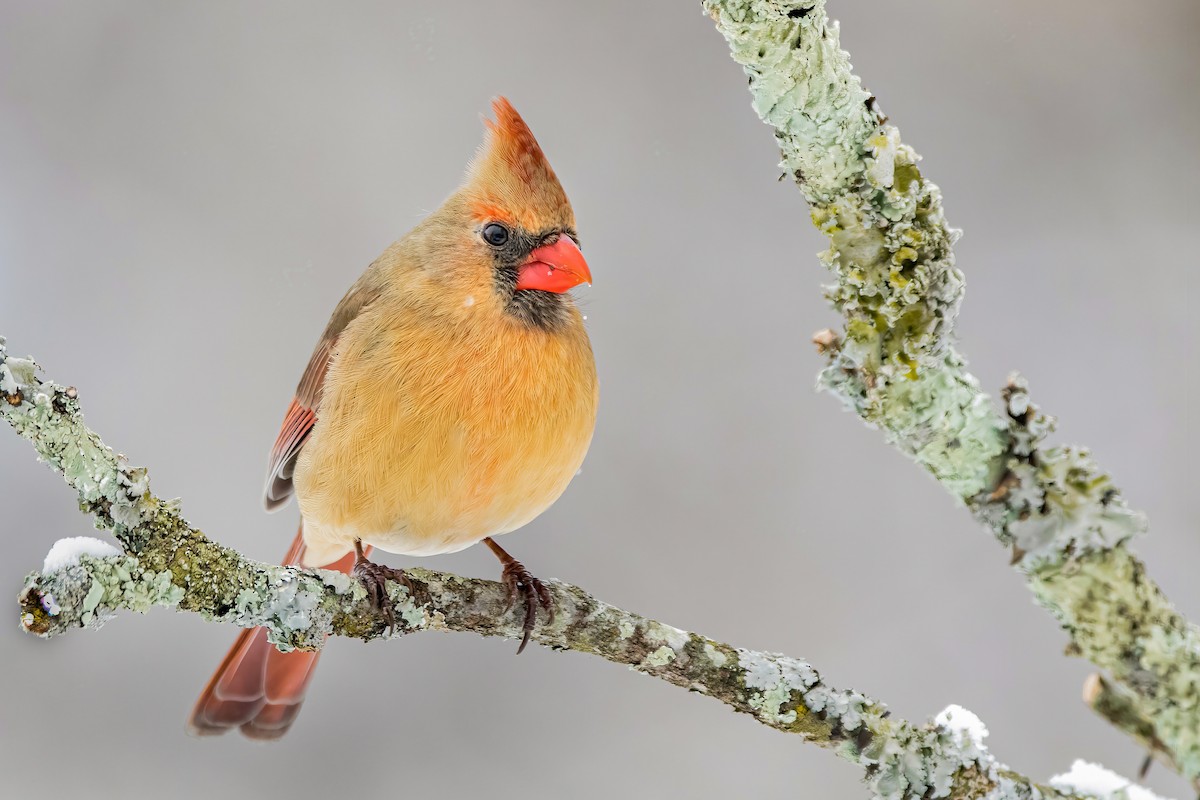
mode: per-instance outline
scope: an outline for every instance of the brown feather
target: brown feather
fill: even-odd
[[[337,305],[304,371],[270,454],[267,478],[264,490],[264,505],[267,511],[273,512],[285,505],[294,491],[292,480],[295,460],[315,423],[327,369],[334,352],[337,339],[346,326],[373,300],[379,295],[378,280],[372,265]]]
[[[257,739],[276,739],[284,735],[298,715],[321,651],[293,651],[282,653],[268,642],[265,628],[255,628],[242,631],[199,697],[188,723],[188,730],[195,735],[218,735],[239,727],[245,736]],[[282,564],[299,564],[304,556],[303,533],[298,532]],[[346,557],[324,568],[349,573],[353,566],[353,557]]]

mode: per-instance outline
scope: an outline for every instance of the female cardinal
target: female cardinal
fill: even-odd
[[[529,128],[508,101],[500,97],[492,105],[496,117],[462,187],[436,211],[373,262],[337,306],[305,369],[270,456],[264,504],[275,511],[295,492],[303,521],[284,563],[343,570],[361,580],[387,618],[385,579],[404,581],[403,572],[367,560],[372,545],[393,553],[421,555],[455,552],[482,540],[499,558],[511,598],[525,600],[524,649],[540,605],[552,614],[547,589],[491,538],[526,525],[559,497],[580,467],[592,437],[598,398],[595,365],[581,315],[566,291],[592,278],[579,249],[571,205]],[[319,652],[277,652],[260,629],[243,631],[197,701],[188,726],[197,734],[218,734],[236,726],[250,738],[277,739],[295,720]]]

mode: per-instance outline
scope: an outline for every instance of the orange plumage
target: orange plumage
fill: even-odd
[[[506,99],[494,101],[495,120],[463,186],[436,211],[372,263],[335,310],[301,380],[272,453],[265,498],[268,509],[278,508],[295,492],[303,523],[286,563],[333,566],[360,577],[377,599],[384,579],[403,576],[365,560],[371,546],[408,555],[446,554],[484,540],[500,559],[512,593],[526,597],[526,641],[538,606],[549,601],[542,585],[490,538],[520,528],[555,502],[580,467],[592,436],[597,404],[597,379],[590,345],[580,313],[566,291],[591,277],[578,245],[571,205],[531,131]],[[318,653],[277,653],[260,631],[243,633],[198,702],[189,726],[196,733],[218,733],[236,726],[254,738],[279,738],[295,719]]]

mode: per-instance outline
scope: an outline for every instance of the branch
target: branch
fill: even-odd
[[[1129,696],[1127,691],[1113,685],[1097,673],[1093,673],[1085,680],[1082,697],[1084,703],[1096,713],[1139,743],[1148,753],[1139,777],[1143,777],[1151,764],[1151,759],[1156,759],[1178,773],[1178,767],[1157,737],[1154,723],[1141,716],[1137,705]],[[1200,780],[1193,780],[1193,788],[1200,793]]]
[[[83,627],[98,628],[121,608],[145,612],[154,605],[195,612],[213,621],[267,629],[270,640],[282,650],[321,647],[330,634],[361,639],[394,638],[424,630],[460,631],[515,639],[521,635],[521,620],[507,608],[507,589],[499,583],[421,569],[406,570],[414,592],[395,582],[388,586],[398,625],[388,632],[359,582],[337,572],[270,565],[252,561],[212,541],[181,517],[177,502],[158,499],[150,491],[146,469],[132,467],[84,424],[76,391],[39,378],[34,360],[12,358],[0,340],[0,414],[78,494],[81,509],[116,537],[125,552],[93,539],[62,540],[48,554],[42,573],[30,574],[20,595],[22,628],[45,638]],[[589,653],[718,700],[776,730],[798,734],[860,766],[874,795],[881,798],[1061,798],[1081,796],[1036,784],[998,764],[981,743],[986,730],[968,711],[951,708],[934,723],[919,726],[891,717],[883,704],[856,691],[831,688],[810,663],[778,654],[741,649],[616,608],[570,584],[550,582],[556,619],[538,626],[532,639],[548,648]]]
[[[749,77],[754,109],[775,131],[786,172],[794,177],[810,205],[812,222],[831,239],[820,258],[837,278],[826,294],[845,319],[844,335],[821,332],[815,341],[829,359],[819,383],[903,452],[925,468],[1013,553],[1013,565],[1024,576],[1038,601],[1058,619],[1078,652],[1109,673],[1124,689],[1133,712],[1153,726],[1153,738],[1184,776],[1200,778],[1200,634],[1171,605],[1126,544],[1147,528],[1143,515],[1129,509],[1119,492],[1083,449],[1040,446],[1054,422],[1032,406],[1024,380],[1014,376],[1004,391],[1005,413],[998,413],[953,345],[953,326],[964,291],[963,275],[955,268],[952,247],[959,235],[944,219],[940,191],[919,172],[916,152],[906,146],[855,75],[821,0],[705,0],[705,7]]]

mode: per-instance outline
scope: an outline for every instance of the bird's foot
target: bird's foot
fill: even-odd
[[[360,551],[356,555],[356,559],[351,572],[351,576],[361,581],[373,606],[381,613],[385,622],[385,633],[395,629],[395,612],[386,587],[386,580],[392,580],[405,586],[411,597],[414,587],[403,570],[375,563],[369,560]]]
[[[529,641],[536,622],[538,605],[548,613],[548,621],[553,622],[555,614],[551,596],[546,586],[538,579],[520,562],[510,558],[503,566],[502,579],[508,589],[508,601],[505,607],[506,612],[511,609],[520,596],[524,602],[523,636],[517,651],[518,656],[524,650]]]

